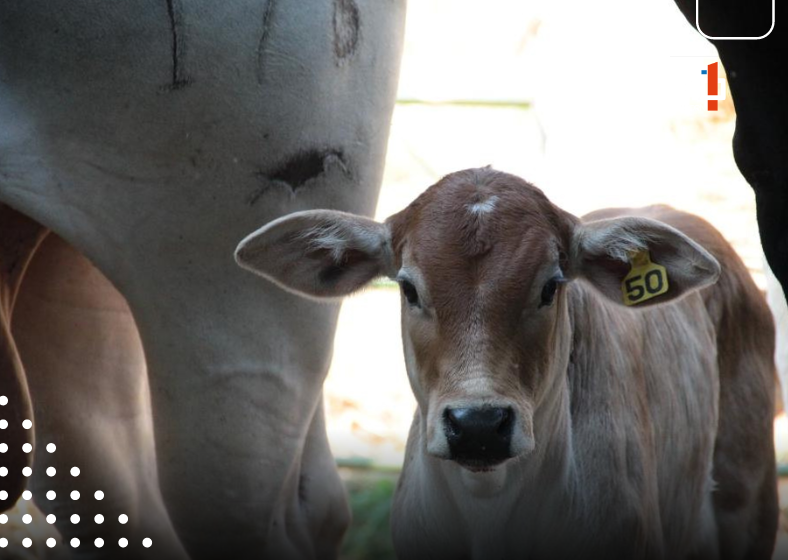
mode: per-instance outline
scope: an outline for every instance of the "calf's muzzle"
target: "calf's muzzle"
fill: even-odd
[[[475,408],[447,408],[444,412],[444,429],[450,452],[450,459],[471,469],[481,469],[490,468],[513,456],[511,452],[511,444],[515,412],[509,407],[495,407],[487,406]]]

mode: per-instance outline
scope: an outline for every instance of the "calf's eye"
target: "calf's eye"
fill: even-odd
[[[402,280],[400,284],[403,295],[410,306],[419,306],[419,298],[418,293],[414,285],[410,282],[406,280]]]
[[[558,286],[563,280],[562,278],[554,277],[545,283],[542,289],[541,296],[541,300],[539,305],[539,309],[540,308],[552,305]]]

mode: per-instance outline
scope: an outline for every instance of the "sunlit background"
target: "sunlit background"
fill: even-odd
[[[393,117],[385,174],[376,217],[381,220],[398,211],[439,178],[458,169],[488,165],[524,177],[543,189],[552,202],[577,215],[602,207],[666,203],[705,217],[731,241],[764,292],[767,284],[755,218],[753,193],[734,165],[731,148],[735,117],[731,100],[722,101],[718,112],[707,112],[705,67],[718,60],[715,51],[684,19],[671,0],[566,0],[562,2],[515,0],[412,0],[409,5],[398,101]],[[329,439],[350,493],[355,519],[342,553],[345,559],[392,557],[387,525],[389,506],[415,405],[405,372],[399,330],[399,295],[392,283],[380,282],[344,302],[335,342],[333,363],[325,387]],[[777,422],[778,457],[788,456],[788,430],[783,419]],[[36,558],[41,549],[5,551],[17,558]],[[29,503],[20,503],[20,509],[39,515]],[[45,539],[31,534],[37,544]]]

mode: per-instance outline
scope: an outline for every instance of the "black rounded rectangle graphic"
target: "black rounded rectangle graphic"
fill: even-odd
[[[775,0],[696,0],[696,26],[699,32],[710,39],[759,39],[768,36],[774,27],[775,19]]]

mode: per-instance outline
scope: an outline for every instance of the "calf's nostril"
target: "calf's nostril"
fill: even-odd
[[[460,436],[462,432],[460,415],[456,412],[463,409],[446,409],[444,412],[444,421],[446,428],[447,435],[450,437],[456,437]]]
[[[497,430],[498,434],[505,437],[511,435],[512,430],[513,426],[513,413],[511,408],[509,407],[501,409],[501,418]]]

